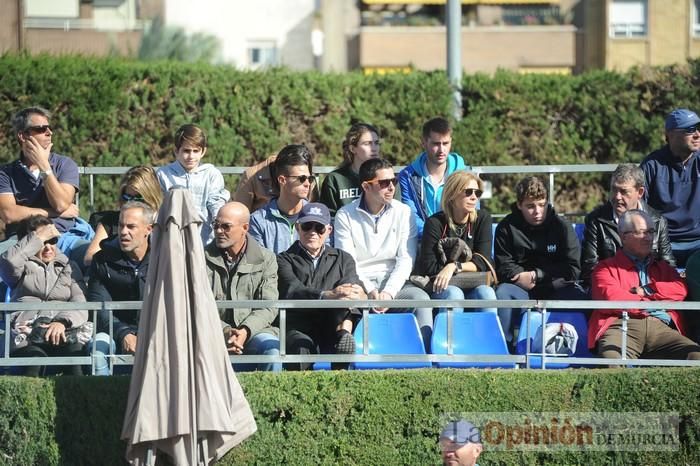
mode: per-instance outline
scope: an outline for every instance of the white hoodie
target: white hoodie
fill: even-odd
[[[350,253],[355,260],[358,274],[368,293],[374,290],[388,292],[393,298],[400,291],[410,276],[417,251],[417,232],[414,218],[409,207],[394,199],[379,216],[374,216],[361,207],[363,196],[337,211],[334,223],[334,233],[335,247]]]

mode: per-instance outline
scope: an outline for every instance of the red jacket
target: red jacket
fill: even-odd
[[[633,262],[622,250],[618,250],[614,257],[599,262],[592,273],[591,280],[592,284],[591,289],[592,299],[597,300],[622,301],[683,301],[688,293],[687,287],[685,282],[674,268],[664,261],[652,261],[647,268],[650,285],[654,292],[652,295],[643,297],[630,292],[631,288],[639,286],[639,274]],[[589,322],[588,341],[589,348],[594,348],[597,341],[611,324],[622,315],[622,310],[606,309],[593,311]],[[683,323],[677,311],[666,309],[679,332],[684,335]],[[630,318],[643,318],[648,315],[646,310],[628,309]]]

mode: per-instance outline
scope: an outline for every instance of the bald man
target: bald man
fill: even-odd
[[[205,257],[209,279],[216,300],[278,300],[277,275],[277,262],[274,254],[260,246],[252,236],[248,234],[250,215],[248,208],[240,202],[230,202],[221,207],[212,226],[215,238],[205,249]],[[242,308],[233,308],[220,310],[224,336],[229,353],[235,355],[240,354],[279,355],[279,330],[272,325],[278,314],[277,308],[261,307],[252,309]],[[255,369],[273,371],[281,371],[281,363],[263,363],[253,366],[249,364],[235,364],[236,371]]]

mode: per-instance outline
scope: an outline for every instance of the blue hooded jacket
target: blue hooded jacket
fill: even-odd
[[[402,202],[408,205],[415,216],[418,236],[421,238],[425,221],[433,214],[442,210],[440,205],[443,191],[443,185],[439,186],[437,191],[428,179],[429,175],[426,170],[427,153],[423,152],[420,156],[399,173],[399,180]],[[450,152],[446,160],[447,166],[445,174],[445,179],[451,174],[459,170],[466,169],[471,170],[471,166],[466,164],[463,158],[458,153]]]

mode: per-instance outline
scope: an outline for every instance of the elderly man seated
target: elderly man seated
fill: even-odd
[[[278,256],[279,277],[278,281],[280,298],[293,299],[334,299],[349,300],[366,299],[367,297],[356,271],[355,262],[351,255],[346,252],[326,245],[326,241],[332,230],[330,212],[324,204],[316,203],[308,203],[302,209],[296,224],[299,239],[286,251]],[[356,351],[352,332],[353,318],[351,309],[341,308],[290,311],[287,325],[288,353],[293,354],[317,354],[319,349],[322,353],[341,354],[352,354]],[[348,364],[333,364],[333,368],[345,368]],[[310,364],[302,362],[300,369],[307,369]]]
[[[683,301],[687,294],[687,286],[675,269],[665,261],[656,259],[652,253],[652,246],[655,233],[653,219],[644,211],[633,209],[622,214],[617,225],[623,248],[617,251],[614,257],[601,261],[592,273],[592,298],[596,300],[635,301],[647,302],[654,301]],[[644,358],[659,359],[700,359],[700,346],[685,336],[680,314],[676,311],[668,309],[653,309],[645,310],[631,309],[629,315],[626,357],[630,359]],[[590,348],[596,348],[600,356],[608,358],[620,358],[622,353],[622,310],[607,309],[594,311],[590,320],[588,342]]]

